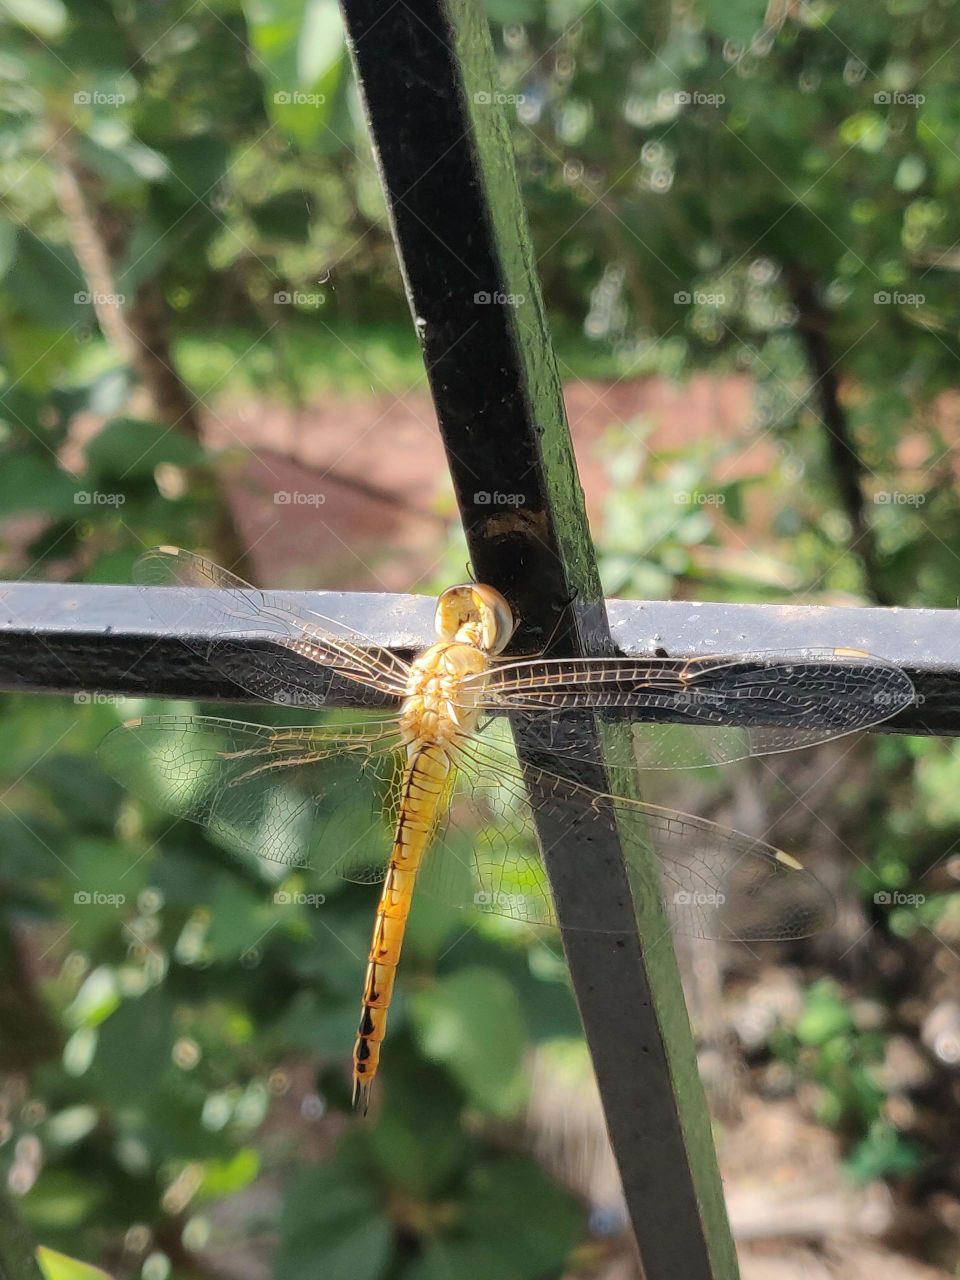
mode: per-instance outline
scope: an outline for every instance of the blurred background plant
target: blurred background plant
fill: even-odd
[[[960,14],[953,0],[673,2],[489,0],[504,108],[508,112],[609,593],[640,596],[956,607],[960,507],[956,495],[960,128]],[[4,695],[0,761],[0,1165],[20,1213],[43,1243],[127,1277],[251,1276],[380,1278],[603,1276],[626,1264],[614,1179],[584,1153],[603,1143],[578,1033],[557,947],[419,906],[395,1012],[382,1112],[366,1127],[349,1120],[345,1081],[372,902],[359,888],[256,880],[197,830],[167,823],[117,792],[93,759],[96,741],[131,708],[88,694],[73,700]],[[0,63],[0,548],[5,576],[125,582],[143,546],[180,542],[274,584],[432,589],[462,575],[464,554],[447,492],[421,464],[405,494],[376,489],[379,517],[361,554],[354,524],[326,502],[341,458],[379,424],[430,423],[422,371],[333,0],[3,1]],[[890,739],[664,784],[671,803],[771,836],[811,861],[842,904],[837,930],[809,945],[742,956],[718,947],[683,959],[730,1183],[764,1172],[793,1186],[885,1185],[890,1195],[872,1237],[930,1264],[951,1271],[960,1263],[960,1005],[958,1001],[960,766],[948,743]],[[324,485],[299,532],[281,536],[279,483]],[[417,518],[429,530],[404,559],[389,550],[388,527]],[[413,452],[376,435],[388,471]],[[835,1228],[812,1217],[800,1234],[821,1243]],[[333,450],[320,465],[309,450],[321,435]],[[368,477],[338,476],[358,494]]]

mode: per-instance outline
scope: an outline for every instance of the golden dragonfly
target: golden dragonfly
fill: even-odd
[[[503,657],[516,625],[507,600],[494,588],[470,582],[442,592],[435,613],[436,642],[409,662],[333,620],[245,582],[196,554],[164,546],[138,561],[137,581],[181,593],[184,617],[202,624],[190,646],[243,690],[280,706],[323,710],[331,679],[347,685],[368,717],[359,721],[274,728],[205,716],[169,715],[132,719],[108,734],[100,758],[121,783],[175,815],[195,821],[246,855],[338,874],[349,880],[381,884],[353,1058],[354,1105],[366,1111],[380,1053],[415,883],[446,898],[463,890],[462,864],[469,849],[475,907],[538,926],[557,922],[535,833],[543,824],[584,839],[583,893],[589,895],[591,834],[615,827],[629,868],[639,872],[654,848],[667,918],[688,935],[745,940],[783,940],[806,936],[830,923],[834,906],[829,892],[795,858],[761,841],[692,816],[592,789],[574,778],[594,756],[584,713],[645,716],[650,723],[628,723],[628,769],[685,768],[730,761],[827,741],[886,721],[915,698],[910,679],[894,665],[850,648],[684,659],[564,659]],[[509,727],[518,716],[549,753],[544,767],[518,763]],[[757,728],[725,726],[733,707],[748,709]]]

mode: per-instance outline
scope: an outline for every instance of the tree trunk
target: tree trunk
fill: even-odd
[[[840,376],[829,344],[829,313],[819,304],[811,280],[797,271],[789,278],[792,298],[799,315],[798,331],[804,347],[825,432],[834,480],[853,533],[851,551],[860,561],[866,592],[876,604],[889,605],[893,602],[884,584],[879,568],[875,537],[867,512],[863,483],[867,470],[852,439],[845,411],[840,399]]]

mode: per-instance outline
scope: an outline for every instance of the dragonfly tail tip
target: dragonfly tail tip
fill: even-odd
[[[354,1076],[352,1102],[355,1110],[362,1116],[367,1115],[372,1086],[372,1080],[359,1076]]]

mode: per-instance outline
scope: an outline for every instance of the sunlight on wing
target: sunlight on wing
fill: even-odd
[[[581,899],[586,902],[597,867],[590,854],[600,835],[618,831],[638,891],[648,878],[651,850],[655,854],[667,916],[679,931],[696,936],[749,941],[800,938],[828,925],[834,911],[830,895],[796,861],[763,842],[689,815],[635,801],[603,796],[542,769],[519,767],[506,720],[493,720],[482,735],[468,740],[456,753],[457,780],[447,820],[442,822],[419,878],[424,892],[446,901],[534,925],[555,925],[556,919],[547,877],[539,854],[534,815],[557,831],[574,832],[583,842]],[[277,729],[209,717],[161,716],[131,721],[111,732],[99,749],[106,769],[133,792],[175,816],[199,823],[228,848],[252,858],[308,867],[365,884],[382,880],[398,809],[402,756],[394,722]]]
[[[133,574],[140,585],[163,586],[182,601],[183,619],[201,623],[207,636],[217,631],[224,639],[196,639],[183,635],[184,643],[241,688],[278,705],[323,708],[331,673],[349,683],[356,703],[377,708],[403,697],[409,670],[407,663],[343,624],[286,600],[279,593],[259,590],[208,560],[178,548],[160,547],[149,551],[138,560]],[[214,598],[193,588],[216,588],[231,592],[227,599]],[[238,654],[236,639],[239,635],[251,642],[246,650]]]
[[[399,780],[396,729],[392,721],[328,727],[272,728],[212,717],[162,716],[133,720],[109,733],[98,753],[104,768],[135,794],[169,813],[205,826],[225,847],[283,864],[309,866],[353,880],[375,882],[383,878],[396,811]]]
[[[834,906],[829,892],[794,859],[766,843],[690,815],[636,801],[603,796],[538,768],[521,768],[499,725],[491,733],[471,740],[456,753],[460,780],[449,823],[423,873],[429,892],[446,894],[444,862],[456,854],[461,866],[469,858],[458,838],[460,832],[471,832],[473,867],[478,886],[473,902],[479,909],[537,925],[556,923],[546,875],[537,851],[534,813],[558,830],[577,833],[584,841],[583,894],[590,894],[590,877],[599,873],[589,855],[599,833],[619,833],[636,890],[647,880],[651,852],[656,855],[663,901],[669,919],[679,932],[692,936],[744,941],[783,940],[804,937],[826,927],[834,917]]]
[[[558,742],[567,733],[568,712],[594,710],[612,719],[654,721],[631,726],[637,769],[678,769],[725,763],[824,743],[881,724],[916,701],[910,678],[894,664],[851,649],[807,650],[747,654],[737,658],[657,659],[638,661],[624,659],[538,660],[498,664],[483,689],[481,704],[492,713],[521,712],[529,716],[545,749],[560,750],[571,759],[590,758],[577,753],[576,744]],[[473,676],[463,682],[467,691],[483,682]]]

